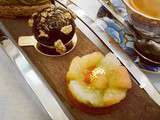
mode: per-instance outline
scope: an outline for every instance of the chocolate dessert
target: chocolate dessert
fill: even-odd
[[[51,6],[53,7],[50,7],[46,8],[39,12],[34,14],[30,21],[30,22],[32,25],[32,29],[36,39],[40,43],[47,46],[53,47],[55,43],[57,40],[61,40],[64,44],[68,43],[72,38],[75,33],[75,27],[74,18],[75,18],[69,10],[59,7]]]
[[[32,28],[33,33],[35,37],[38,42],[39,50],[43,48],[43,54],[45,49],[46,50],[45,53],[48,49],[50,55],[55,54],[55,52],[51,53],[51,51],[55,51],[61,54],[65,53],[67,50],[68,46],[72,46],[71,44],[73,36],[75,35],[75,28],[76,26],[74,21],[75,19],[75,17],[71,11],[67,9],[60,7],[53,6],[46,8],[39,12],[33,14],[31,19],[29,20],[29,24]]]

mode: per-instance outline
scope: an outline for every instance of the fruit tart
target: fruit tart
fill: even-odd
[[[96,52],[89,54],[82,57],[76,57],[72,60],[71,64],[67,73],[67,84],[69,99],[73,102],[70,102],[80,108],[92,109],[88,112],[98,109],[97,110],[102,108],[103,109],[116,104],[122,101],[126,96],[128,90],[132,87],[132,83],[130,77],[126,68],[122,66],[118,59],[111,53],[109,53],[105,56],[99,52]]]

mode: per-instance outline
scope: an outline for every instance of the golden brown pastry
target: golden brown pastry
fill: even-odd
[[[34,13],[40,11],[45,8],[50,6],[51,4],[50,0],[0,0],[0,17],[8,17],[12,18],[21,17],[28,17],[32,15]]]
[[[68,91],[70,99],[75,105],[85,109],[89,108],[94,110],[108,107],[118,103],[123,100],[126,96],[127,90],[131,88],[132,84],[128,72],[125,67],[123,67],[117,58],[111,53],[109,53],[105,56],[103,56],[100,52],[96,52],[82,57],[75,57],[72,61],[67,74],[67,83]]]

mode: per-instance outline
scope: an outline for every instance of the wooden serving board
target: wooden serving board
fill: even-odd
[[[62,57],[52,58],[54,57],[48,57],[41,54],[37,52],[34,48],[35,47],[22,47],[22,48],[32,62],[38,69],[48,82],[50,86],[54,89],[60,98],[65,103],[67,108],[71,112],[75,119],[76,120],[159,120],[160,118],[160,107],[153,102],[148,95],[133,82],[133,87],[128,93],[126,99],[121,102],[121,103],[116,105],[111,108],[107,108],[109,112],[103,115],[93,115],[85,113],[76,108],[72,107],[68,105],[68,101],[66,93],[66,88],[65,81],[66,73],[69,67],[71,60],[76,56],[81,56],[96,51],[100,51],[79,29],[77,29],[78,44],[77,45],[75,49],[70,53]],[[17,42],[19,36],[30,35],[32,35],[31,29],[29,28],[27,24],[27,20],[10,20],[4,19],[6,20],[2,20],[2,22],[13,37],[16,42]],[[109,52],[109,50],[105,52]]]

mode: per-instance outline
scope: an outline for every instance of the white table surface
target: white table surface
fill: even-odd
[[[32,91],[25,81],[18,71],[18,70],[1,48],[0,49],[0,120],[50,120],[50,118],[40,104],[38,100],[34,95]]]

